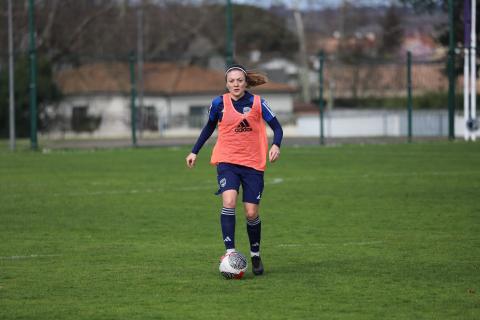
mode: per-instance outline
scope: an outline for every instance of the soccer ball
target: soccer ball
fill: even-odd
[[[248,263],[247,265],[247,260],[244,255],[239,252],[231,252],[233,253],[228,253],[221,257],[220,260],[219,270],[222,275],[227,279],[241,279],[247,269]]]

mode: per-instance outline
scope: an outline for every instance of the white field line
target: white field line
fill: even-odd
[[[480,175],[480,171],[476,171],[456,172],[450,172],[435,171],[431,172],[406,172],[402,173],[398,172],[397,173],[379,174],[377,173],[365,174],[360,177],[380,177],[378,178],[387,177],[400,177],[404,176],[409,177],[414,177],[419,176],[417,177],[428,176],[462,176],[466,175],[469,176]]]
[[[365,246],[377,244],[382,244],[385,242],[381,241],[362,241],[358,242],[350,242],[337,244],[317,243],[306,243],[298,244],[300,243],[283,244],[279,244],[276,246],[285,248],[292,247],[318,247],[339,246],[337,245],[346,246]]]
[[[78,192],[62,192],[52,193],[51,196],[58,197],[97,196],[131,194],[137,194],[160,193],[173,190],[178,191],[190,191],[215,189],[216,187],[212,181],[207,181],[203,185],[178,187],[170,185],[164,187],[156,188],[117,190],[106,190]],[[452,176],[473,176],[480,175],[480,171],[449,172],[437,171],[425,172],[386,173],[368,173],[361,175],[357,175],[339,174],[335,179],[370,178],[407,177],[422,177],[437,176],[441,177]],[[302,176],[301,177],[279,178],[279,177],[266,180],[265,185],[271,185],[280,184],[286,182],[322,181],[323,177]],[[18,194],[12,194],[11,197],[18,197]]]
[[[266,182],[266,184],[279,184],[284,182],[284,179],[282,178],[276,178],[272,179],[270,182]]]
[[[75,192],[57,193],[53,193],[52,196],[57,197],[64,197],[93,196],[117,195],[126,194],[137,194],[156,193],[160,193],[165,191],[167,189],[144,189],[140,190],[134,189],[130,189],[132,190],[105,190],[89,192]]]
[[[56,254],[43,255],[31,254],[33,255],[17,256],[0,256],[0,260],[11,260],[30,259],[41,258],[50,257],[57,257],[62,255]]]
[[[200,186],[174,187],[172,186],[170,187],[150,189],[151,188],[145,189],[117,190],[105,190],[88,192],[58,193],[54,193],[51,195],[57,197],[70,196],[100,196],[107,195],[130,194],[141,194],[156,193],[160,193],[164,192],[168,190],[187,191],[206,190],[211,189],[213,190],[217,187],[209,181],[208,184]],[[279,184],[284,182],[284,178],[275,178],[271,180],[264,183],[267,185],[274,184]]]

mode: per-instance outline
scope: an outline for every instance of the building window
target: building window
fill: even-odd
[[[159,130],[158,123],[158,116],[156,108],[153,106],[144,106],[141,110],[137,107],[137,128],[140,128],[140,124],[142,129],[143,130],[157,131]]]
[[[100,125],[101,121],[101,116],[96,116],[88,115],[88,106],[74,106],[72,110],[72,115],[71,122],[72,130],[76,132],[92,132],[98,129]]]
[[[202,128],[205,124],[207,120],[208,114],[208,108],[204,106],[190,106],[189,111],[189,127],[194,128]]]

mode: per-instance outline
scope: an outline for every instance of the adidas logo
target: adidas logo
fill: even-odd
[[[224,240],[224,242],[231,242],[232,240],[227,236]]]
[[[239,124],[235,130],[235,132],[247,132],[252,131],[252,129],[249,124],[247,120],[245,119],[243,119]]]

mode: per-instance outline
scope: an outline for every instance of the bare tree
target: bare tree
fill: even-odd
[[[210,55],[224,55],[225,41],[224,31],[225,21],[225,7],[223,1],[211,0],[196,1],[190,0],[175,1],[169,0],[146,0],[142,1],[114,0],[44,0],[36,2],[35,12],[37,36],[37,48],[40,55],[47,58],[56,66],[73,65],[102,60],[126,60],[129,53],[137,47],[137,7],[140,3],[144,8],[144,55],[146,60],[171,60],[204,64]],[[258,49],[265,52],[274,51],[287,55],[297,51],[295,36],[285,27],[282,18],[267,10],[256,6],[234,5],[235,40],[240,44],[237,48],[240,57],[245,56],[251,49]],[[15,44],[16,52],[24,54],[28,53],[28,1],[15,1],[15,25],[16,35]],[[0,18],[7,17],[4,2],[0,2]],[[5,28],[0,28],[0,39],[7,39]]]

